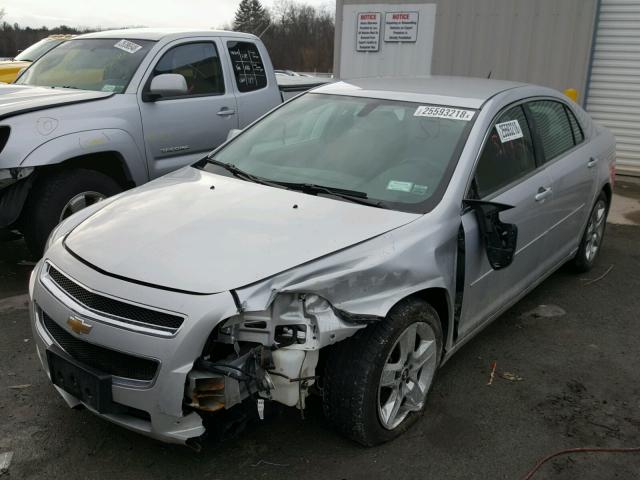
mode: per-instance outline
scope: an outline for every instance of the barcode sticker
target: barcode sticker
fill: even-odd
[[[134,53],[141,49],[143,47],[142,46],[130,41],[123,39],[114,44],[114,47],[120,49],[129,53]]]
[[[518,120],[512,120],[505,122],[496,124],[496,129],[502,143],[518,139],[523,137],[523,133],[519,124]]]
[[[420,117],[441,118],[446,119],[468,121],[472,120],[475,112],[472,110],[468,110],[448,107],[428,106],[418,106],[413,116]]]

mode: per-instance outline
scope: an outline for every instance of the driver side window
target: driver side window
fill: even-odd
[[[475,181],[478,197],[481,199],[517,181],[536,169],[536,164],[531,134],[528,125],[522,106],[519,105],[508,110],[500,116],[490,131],[486,141],[476,169]]]
[[[202,42],[200,43],[192,43],[176,46],[165,53],[155,66],[151,79],[158,75],[171,73],[183,75],[187,83],[188,93],[180,97],[204,95],[221,95],[225,93],[223,74],[218,53],[215,44],[211,42]]]

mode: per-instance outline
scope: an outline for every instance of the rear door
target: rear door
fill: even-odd
[[[472,190],[467,197],[510,205],[514,208],[502,212],[499,217],[503,222],[515,224],[518,229],[517,246],[513,261],[508,267],[500,270],[493,270],[489,263],[474,210],[466,210],[463,214],[462,221],[465,234],[465,280],[462,311],[457,333],[460,338],[480,325],[523,291],[544,273],[543,260],[546,253],[543,248],[545,233],[550,226],[552,217],[549,207],[551,196],[551,180],[545,169],[541,167],[536,159],[535,148],[529,125],[522,105],[515,105],[501,114],[488,133],[474,174]]]
[[[567,257],[578,245],[584,225],[591,208],[591,203],[595,193],[597,168],[594,168],[599,160],[590,156],[582,129],[569,107],[561,102],[547,99],[529,102],[525,106],[533,125],[533,129],[538,138],[544,164],[552,180],[553,199],[551,207],[553,219],[551,228],[547,236],[548,262],[553,266]]]
[[[211,37],[169,44],[156,58],[150,71],[144,81],[143,88],[139,94],[139,102],[142,119],[150,177],[154,178],[196,161],[225,141],[230,129],[239,127],[235,95],[230,85],[230,77],[223,67],[226,63],[221,59],[222,43],[220,39]],[[144,92],[148,90],[153,76],[172,72],[184,76],[189,92],[181,96],[166,97],[153,101],[145,100]]]
[[[239,113],[238,118],[239,128],[243,128],[282,102],[280,93],[269,57],[262,43],[243,39],[225,38],[225,45],[229,59],[229,70],[233,72],[233,83],[232,87],[235,91]]]

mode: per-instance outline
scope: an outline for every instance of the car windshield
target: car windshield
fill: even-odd
[[[54,39],[43,39],[29,47],[15,57],[14,60],[19,61],[27,61],[32,62],[36,60],[53,48],[61,43],[64,40]]]
[[[216,173],[224,173],[223,164],[229,164],[251,176],[244,179],[280,183],[289,188],[317,194],[330,193],[317,187],[327,187],[356,199],[363,199],[387,208],[423,213],[434,207],[442,195],[470,129],[475,112],[471,110],[398,101],[309,93],[290,102],[272,113],[212,155],[210,163],[199,164],[200,168]],[[228,174],[235,169],[226,169]]]
[[[68,41],[44,55],[22,74],[15,83],[19,84],[40,86],[74,88],[78,89],[119,93],[123,93],[143,58],[154,43],[150,41],[118,39],[80,39]]]

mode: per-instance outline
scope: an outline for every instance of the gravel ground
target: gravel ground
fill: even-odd
[[[582,277],[561,269],[463,348],[442,370],[430,396],[426,416],[406,435],[386,445],[367,450],[339,436],[325,425],[318,400],[312,400],[303,420],[296,410],[286,410],[249,425],[223,441],[208,441],[200,454],[183,447],[165,445],[104,422],[87,412],[68,409],[46,380],[35,354],[24,303],[29,264],[20,261],[28,256],[21,241],[0,243],[0,454],[15,452],[6,478],[123,479],[152,479],[199,478],[207,479],[290,478],[327,479],[519,479],[543,456],[560,449],[575,447],[640,447],[640,348],[640,225],[609,225],[603,250],[596,269]],[[574,454],[550,461],[535,479],[640,479],[640,454]],[[640,210],[640,189],[636,183],[618,185],[625,209],[634,200],[638,208],[615,213],[634,224]],[[488,387],[490,366],[495,360],[497,377]]]

